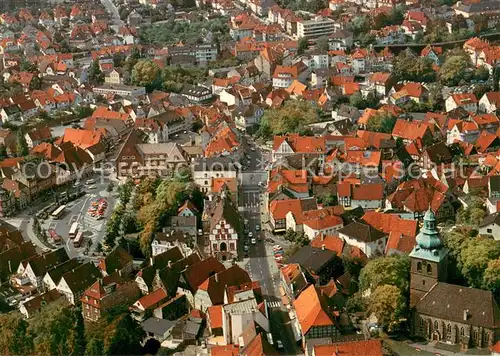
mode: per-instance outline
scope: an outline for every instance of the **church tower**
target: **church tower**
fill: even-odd
[[[410,261],[411,265],[410,270],[411,275],[410,288],[411,306],[421,299],[437,282],[445,282],[447,278],[448,252],[450,251],[443,245],[436,227],[436,219],[434,214],[430,208],[424,216],[424,225],[416,238],[416,245],[410,254]]]

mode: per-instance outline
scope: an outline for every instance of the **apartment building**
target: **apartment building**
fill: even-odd
[[[304,37],[309,38],[318,38],[324,36],[329,36],[335,32],[335,21],[321,16],[318,16],[313,19],[309,20],[302,20],[297,22],[297,37],[300,38]]]

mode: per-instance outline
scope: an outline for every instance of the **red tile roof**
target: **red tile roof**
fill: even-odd
[[[218,328],[222,328],[223,324],[222,317],[222,310],[223,306],[221,305],[214,305],[216,306],[212,306],[208,307],[207,312],[210,323],[210,327],[213,329]]]
[[[382,344],[380,340],[365,340],[361,341],[352,341],[341,343],[323,345],[319,345],[313,346],[314,351],[313,352],[315,356],[330,356],[334,355],[339,356],[382,356],[383,354]]]
[[[290,134],[282,136],[274,136],[273,150],[276,151],[280,147],[282,143],[286,141],[295,153],[322,153],[326,152],[326,141],[324,137],[302,136],[298,134]]]
[[[293,303],[303,334],[305,334],[314,326],[331,326],[335,325],[335,321],[328,311],[326,301],[322,298],[314,285],[311,285],[305,289]]]
[[[338,236],[332,235],[328,235],[320,234],[311,241],[311,246],[316,248],[320,248],[324,245],[326,249],[336,252],[339,257],[341,255],[345,244],[344,240],[340,239]]]
[[[168,294],[167,293],[164,289],[160,288],[140,298],[139,299],[136,303],[140,303],[143,307],[145,309],[151,308],[159,303],[164,299],[168,298]]]
[[[430,133],[429,123],[420,122],[414,121],[409,121],[402,119],[398,119],[393,129],[392,134],[394,137],[398,137],[403,139],[412,140],[412,141],[418,138],[423,138],[428,130]]]
[[[210,355],[213,356],[238,356],[239,354],[239,347],[235,345],[230,344],[228,345],[218,346],[214,346],[210,347]]]

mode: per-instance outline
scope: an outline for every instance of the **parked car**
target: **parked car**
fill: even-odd
[[[251,242],[254,246],[256,243],[256,239],[255,238],[251,238]]]

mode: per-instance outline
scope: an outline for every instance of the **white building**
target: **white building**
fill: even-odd
[[[233,303],[224,305],[222,310],[223,335],[226,344],[233,344],[235,345],[240,344],[239,339],[240,336],[251,321],[255,321],[260,326],[267,332],[270,331],[268,319],[264,312],[260,310],[255,298],[239,301]]]
[[[495,240],[500,241],[500,213],[496,213],[492,214],[485,217],[479,226],[479,234],[482,235],[488,235],[492,236]]]
[[[360,222],[354,222],[338,230],[339,237],[347,243],[348,245],[356,247],[363,251],[368,258],[378,254],[384,254],[385,247],[386,245],[387,235],[381,231],[378,230],[367,224],[364,224]]]
[[[304,37],[309,38],[318,38],[324,36],[328,36],[335,32],[335,21],[321,16],[318,16],[313,19],[309,20],[302,20],[297,22],[297,37],[300,38]]]

